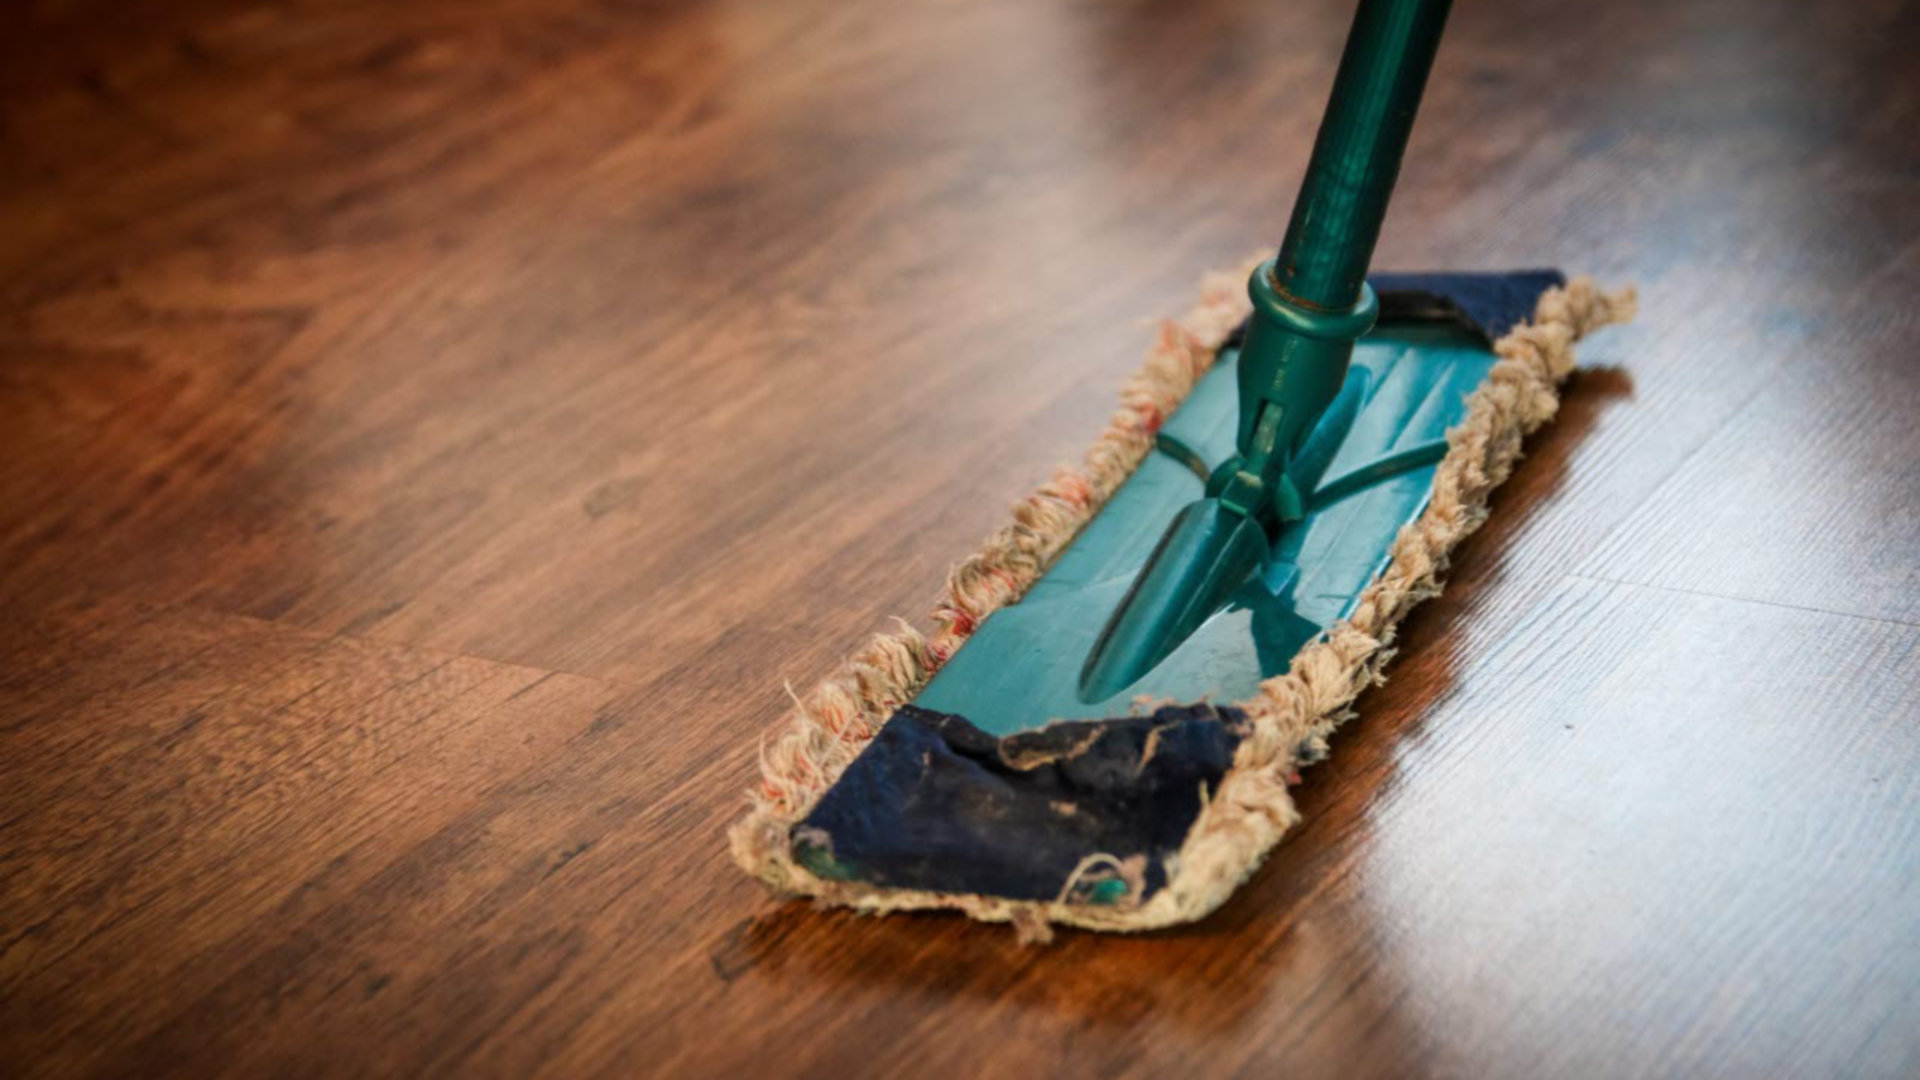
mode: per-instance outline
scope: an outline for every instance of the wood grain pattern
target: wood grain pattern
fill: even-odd
[[[1903,1],[1459,5],[1378,260],[1395,268],[1560,265],[1642,285],[1641,322],[1591,341],[1563,409],[1457,561],[1451,590],[1411,619],[1391,678],[1300,790],[1306,823],[1222,913],[1196,928],[1123,940],[1070,933],[1044,952],[951,917],[869,920],[774,903],[730,865],[721,843],[788,681],[810,680],[888,616],[922,612],[948,565],[1100,427],[1155,318],[1180,308],[1198,276],[1276,240],[1344,33],[1348,4],[493,0],[475,4],[33,1],[0,11],[0,857],[0,1058],[8,1075],[962,1075],[1909,1076],[1920,1070],[1920,698],[1919,348],[1916,9]]]

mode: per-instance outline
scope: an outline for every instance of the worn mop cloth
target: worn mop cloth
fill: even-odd
[[[1288,673],[1264,681],[1259,696],[1232,706],[1166,706],[1147,716],[1068,722],[999,740],[958,718],[907,703],[991,612],[1018,599],[1151,450],[1155,432],[1245,322],[1244,274],[1209,277],[1200,305],[1179,321],[1165,323],[1143,369],[1123,388],[1122,407],[1080,467],[1065,469],[1015,508],[1014,520],[953,571],[931,638],[909,628],[879,636],[803,698],[761,750],[762,781],[730,839],[737,861],[777,889],[876,912],[941,906],[1016,924],[1028,938],[1045,938],[1053,922],[1107,930],[1143,930],[1200,918],[1223,902],[1297,818],[1287,788],[1300,766],[1325,757],[1326,738],[1385,664],[1395,625],[1416,602],[1437,593],[1449,550],[1484,520],[1486,497],[1511,471],[1523,436],[1551,418],[1579,336],[1632,315],[1633,293],[1602,294],[1584,279],[1567,285],[1551,270],[1493,275],[1375,275],[1384,321],[1447,320],[1487,338],[1499,359],[1453,431],[1426,510],[1395,542],[1391,561],[1347,619],[1296,655]],[[833,872],[850,862],[862,867],[859,881]]]

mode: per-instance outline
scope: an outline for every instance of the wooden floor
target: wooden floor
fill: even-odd
[[[1348,3],[741,0],[21,1],[0,16],[0,1072],[16,1075],[583,1075],[1916,1076],[1920,1056],[1920,18],[1914,3],[1481,0],[1458,7],[1377,261],[1388,268],[1559,266],[1641,286],[1641,321],[1591,340],[1565,406],[1459,559],[1450,592],[1414,616],[1392,676],[1299,791],[1306,820],[1231,904],[1199,927],[1127,940],[1069,933],[1045,951],[949,916],[871,920],[777,903],[731,865],[722,840],[785,698],[896,613],[923,613],[952,561],[1098,431],[1159,316],[1182,308],[1198,276],[1276,240],[1344,34]]]

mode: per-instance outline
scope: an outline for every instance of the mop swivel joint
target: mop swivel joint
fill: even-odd
[[[1379,305],[1371,288],[1361,283],[1355,304],[1343,310],[1322,310],[1286,295],[1274,281],[1274,260],[1256,268],[1249,286],[1254,308],[1238,363],[1237,453],[1212,472],[1203,496],[1176,513],[1148,561],[1102,631],[1081,672],[1079,692],[1083,702],[1104,700],[1142,677],[1224,606],[1248,579],[1267,566],[1283,528],[1308,516],[1313,478],[1297,477],[1291,468],[1301,448],[1343,390],[1355,341],[1375,323]]]
[[[1209,480],[1207,492],[1230,510],[1261,523],[1271,536],[1282,525],[1305,517],[1307,499],[1288,472],[1289,463],[1344,385],[1354,343],[1377,321],[1379,303],[1372,289],[1362,283],[1358,300],[1346,310],[1324,310],[1285,294],[1274,281],[1275,261],[1271,259],[1255,269],[1248,286],[1253,307],[1237,373],[1240,405],[1237,435],[1238,455],[1222,464]]]

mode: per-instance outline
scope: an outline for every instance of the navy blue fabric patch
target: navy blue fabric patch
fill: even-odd
[[[1546,290],[1566,284],[1564,274],[1548,268],[1490,273],[1375,273],[1367,279],[1379,298],[1381,325],[1445,322],[1472,331],[1489,345],[1529,318]],[[1239,346],[1245,333],[1244,323],[1227,338],[1225,346]]]
[[[1369,281],[1380,300],[1382,324],[1415,321],[1451,321],[1471,329],[1490,344],[1531,317],[1541,295],[1551,288],[1566,284],[1564,276],[1557,270],[1533,269],[1498,273],[1384,273],[1369,275]]]
[[[1204,705],[1163,707],[1149,716],[1066,722],[1003,738],[985,733],[960,716],[903,706],[791,834],[796,858],[819,876],[905,889],[987,894],[1035,901],[1058,899],[1083,859],[1097,852],[1115,857],[1075,879],[1072,899],[1101,903],[1148,896],[1167,881],[1166,860],[1178,851],[1203,804],[1220,782],[1249,726],[1239,710]]]

